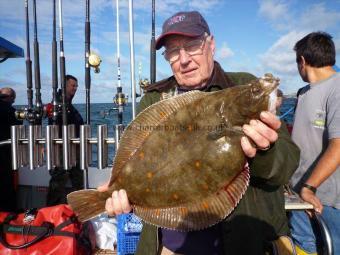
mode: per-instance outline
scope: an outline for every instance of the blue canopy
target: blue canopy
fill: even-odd
[[[0,61],[1,62],[5,61],[8,58],[13,58],[24,57],[24,53],[23,49],[12,43],[1,37],[0,38],[0,58],[2,58]]]

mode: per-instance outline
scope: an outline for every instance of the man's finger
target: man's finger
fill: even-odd
[[[117,215],[122,214],[123,212],[121,201],[120,202],[118,191],[114,191],[112,194],[112,204],[113,210],[116,216]]]
[[[132,209],[130,204],[128,200],[127,194],[125,190],[121,189],[122,190],[119,190],[118,194],[122,209],[123,212],[125,213],[129,213]]]
[[[281,125],[281,121],[279,120],[277,116],[272,113],[267,111],[262,111],[260,115],[260,120],[264,122],[266,124],[271,128],[275,130],[277,130],[279,129]]]
[[[242,126],[244,132],[248,137],[250,139],[255,143],[257,147],[261,149],[266,148],[269,146],[270,146],[270,141],[264,137],[259,133],[258,133],[256,129],[250,125],[246,124]]]
[[[241,146],[244,152],[247,157],[251,158],[255,157],[256,153],[256,149],[252,146],[247,137],[242,137],[241,140]]]
[[[108,198],[106,201],[105,205],[105,209],[108,214],[108,215],[113,216],[115,215],[114,211],[113,206],[112,198]]]
[[[97,187],[97,190],[101,192],[104,192],[108,190],[109,186],[109,180],[108,182],[104,184]]]
[[[256,130],[261,136],[267,139],[270,143],[274,143],[278,138],[278,136],[277,132],[265,124],[261,121],[257,120],[251,120],[250,122],[250,126]]]

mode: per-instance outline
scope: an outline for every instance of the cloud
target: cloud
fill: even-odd
[[[288,15],[288,6],[286,2],[275,0],[262,0],[264,1],[260,1],[260,7],[258,13],[266,18],[267,18],[272,21],[279,20]]]
[[[293,48],[296,42],[307,34],[303,32],[292,31],[284,35],[277,40],[264,54],[260,55],[260,60],[264,69],[282,75],[289,75],[287,76],[295,75],[297,71],[295,59],[296,59],[295,54]]]
[[[233,56],[234,56],[234,52],[229,48],[226,42],[223,42],[222,47],[219,48],[216,53],[216,58],[222,60],[229,58]]]
[[[321,4],[316,4],[311,6],[303,13],[299,22],[299,26],[303,29],[312,31],[323,30],[329,29],[334,27],[339,26],[340,20],[340,13],[339,11],[337,12],[333,10],[330,10],[325,7],[324,3],[319,3]]]

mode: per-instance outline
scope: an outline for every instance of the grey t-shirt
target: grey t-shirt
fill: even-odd
[[[298,99],[298,104],[296,110],[292,134],[293,141],[297,144],[301,151],[299,167],[293,175],[291,180],[294,190],[298,192],[301,188],[301,184],[307,180],[319,159],[327,148],[330,139],[336,138],[340,138],[340,73],[336,73],[327,79],[307,86],[303,88]],[[322,183],[317,191],[317,195],[324,205],[332,206],[340,209],[340,166],[324,183]]]

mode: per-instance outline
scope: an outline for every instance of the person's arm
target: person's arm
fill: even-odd
[[[326,150],[321,157],[312,172],[312,173],[305,183],[313,187],[317,188],[330,176],[336,171],[340,163],[340,138],[336,138],[330,140],[329,144]],[[314,193],[313,191],[305,187],[303,187],[300,192],[300,195],[303,200],[312,204],[315,210],[321,213],[323,208],[322,203]]]

